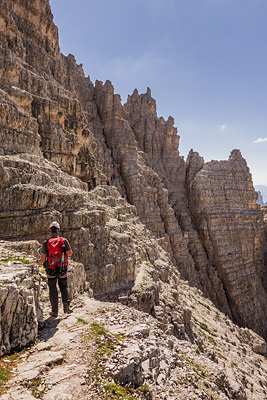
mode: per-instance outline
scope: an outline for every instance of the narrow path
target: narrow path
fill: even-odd
[[[84,349],[83,336],[83,332],[85,328],[83,321],[89,323],[94,321],[94,316],[104,304],[91,299],[86,293],[73,301],[71,314],[64,314],[60,312],[58,318],[53,318],[49,316],[50,307],[47,298],[48,293],[45,293],[43,306],[45,325],[44,329],[40,331],[37,343],[31,348],[21,355],[17,367],[13,372],[13,377],[8,383],[8,392],[1,396],[1,400],[29,400],[40,398],[47,400],[75,400],[88,398],[88,386],[85,386],[85,380],[90,359],[94,354],[94,349],[90,351]]]

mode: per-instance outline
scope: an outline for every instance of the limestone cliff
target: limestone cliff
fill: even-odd
[[[266,328],[261,321],[266,319],[266,293],[262,283],[263,275],[262,271],[263,259],[264,233],[263,215],[260,210],[260,206],[256,204],[257,196],[252,184],[251,175],[245,161],[238,150],[233,150],[228,161],[213,161],[206,164],[196,173],[189,186],[189,206],[191,210],[203,244],[210,260],[216,269],[224,285],[232,315],[237,323],[242,325],[246,322],[251,326],[256,326],[261,335],[266,335]]]
[[[238,324],[252,328],[266,338],[267,334],[266,294],[264,254],[266,243],[262,213],[256,202],[257,197],[246,162],[238,151],[233,151],[228,161],[206,163],[197,153],[191,151],[186,162],[178,153],[179,138],[171,116],[167,121],[157,116],[156,103],[149,90],[140,96],[136,90],[123,106],[110,81],[93,83],[84,74],[82,65],[77,65],[74,56],[65,57],[60,53],[57,28],[54,24],[48,0],[2,0],[0,12],[0,217],[1,239],[10,240],[45,239],[50,219],[58,219],[63,228],[63,233],[72,243],[76,260],[82,262],[95,294],[109,294],[115,291],[126,291],[130,303],[162,319],[162,308],[157,310],[161,283],[170,280],[178,285],[178,270],[191,284],[197,287]],[[142,271],[148,268],[156,282],[149,282],[146,293],[150,295],[150,300],[134,289]],[[87,182],[96,177],[97,188],[88,193]],[[173,331],[178,335],[180,330],[170,321]],[[113,176],[112,187],[105,184]]]

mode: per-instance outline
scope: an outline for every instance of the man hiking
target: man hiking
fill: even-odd
[[[57,281],[61,293],[63,305],[63,309],[65,313],[70,313],[69,303],[70,303],[69,299],[67,281],[67,272],[68,258],[73,254],[68,240],[59,236],[60,226],[58,222],[54,221],[49,227],[51,236],[50,239],[44,241],[42,245],[42,257],[34,262],[45,265],[49,289],[49,297],[52,309],[51,316],[56,318],[58,315],[58,298]]]

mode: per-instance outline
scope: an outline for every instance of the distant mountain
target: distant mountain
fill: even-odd
[[[254,186],[256,191],[260,191],[263,198],[263,200],[266,204],[267,200],[267,186],[263,185],[256,185]]]

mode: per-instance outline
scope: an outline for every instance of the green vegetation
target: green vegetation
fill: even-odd
[[[85,345],[91,348],[94,341],[95,345],[94,348],[95,350],[94,359],[88,367],[88,375],[94,379],[94,387],[97,392],[101,393],[103,400],[135,400],[140,399],[140,396],[145,396],[150,390],[148,385],[144,384],[135,390],[115,383],[113,375],[105,369],[105,364],[111,354],[115,352],[116,348],[119,344],[119,341],[125,339],[125,336],[121,334],[112,334],[106,329],[98,323],[94,321],[85,331],[83,337]],[[81,318],[79,322],[84,323]],[[104,395],[102,394],[104,389]]]
[[[237,367],[238,367],[236,362],[232,361],[231,365],[232,363],[232,366]]]
[[[147,276],[142,276],[142,280],[144,281],[148,281],[149,280]]]
[[[23,384],[23,386],[30,390],[33,397],[41,399],[43,398],[45,390],[45,385],[42,390],[39,390],[39,388],[41,384],[41,378],[35,378]]]
[[[134,397],[134,390],[127,387],[120,386],[115,383],[109,382],[111,383],[107,383],[104,387],[106,393],[105,400],[115,400],[119,399],[128,400],[136,400],[136,397]]]
[[[118,221],[122,221],[122,218],[119,212],[117,215],[117,219]]]
[[[17,365],[17,361],[18,357],[23,353],[21,351],[20,353],[16,353],[12,355],[7,356],[7,355],[2,356],[0,359],[0,395],[4,393],[4,386],[12,376],[12,371]]]
[[[88,323],[88,322],[81,318],[77,318],[77,322],[83,323],[83,324],[87,325]]]
[[[150,391],[149,385],[145,384],[136,389],[132,389],[127,386],[120,385],[114,382],[114,377],[112,373],[106,370],[105,365],[110,355],[115,352],[117,347],[120,343],[118,342],[126,338],[123,334],[112,334],[105,328],[96,322],[92,322],[89,327],[85,329],[83,336],[84,345],[92,348],[92,343],[94,342],[96,346],[94,346],[95,351],[93,360],[88,366],[88,370],[87,372],[89,377],[95,381],[93,385],[97,393],[101,393],[101,397],[104,400],[137,400],[145,397]],[[83,319],[79,318],[79,323],[84,323]]]
[[[141,385],[138,389],[140,391],[145,394],[149,393],[150,391],[150,389],[148,385],[146,384]]]
[[[28,259],[24,257],[24,258],[20,256],[10,256],[7,258],[1,259],[0,261],[4,263],[8,263],[9,261],[13,262],[11,261],[18,261],[25,264],[32,264],[32,262]]]
[[[211,335],[216,337],[217,335],[212,331],[208,328],[207,324],[204,323],[200,321],[198,321],[196,317],[192,316],[192,317],[195,321],[203,330],[207,332]]]
[[[199,322],[198,323],[200,327],[211,335],[213,336],[217,336],[216,334],[209,329],[205,323]]]
[[[211,307],[210,306],[199,301],[197,302],[202,305],[202,306],[206,308],[210,311],[211,311]]]
[[[180,384],[189,386],[191,385],[204,391],[207,396],[207,399],[214,400],[222,400],[222,399],[214,390],[220,389],[215,383],[214,377],[202,366],[189,357],[184,353],[182,351],[182,360],[190,365],[194,372],[194,374],[190,374],[186,377],[184,377],[180,380]],[[213,384],[212,387],[214,387],[213,391],[211,388],[211,383]],[[197,352],[198,348],[197,347],[196,352]]]
[[[208,340],[211,342],[209,343],[212,343],[215,347],[217,344],[213,337],[212,336],[208,336]]]
[[[207,377],[209,375],[206,371],[204,367],[203,367],[185,354],[185,353],[182,352],[182,359],[188,363],[196,373],[198,376],[199,374],[203,377]]]
[[[4,364],[1,360],[0,365],[0,395],[3,393],[2,389],[1,389],[6,382],[11,378],[11,370],[10,365],[8,365]]]
[[[102,357],[104,355],[108,356],[114,352],[118,344],[118,340],[115,336],[110,334],[104,327],[95,322],[91,324],[90,329],[85,332],[83,337],[85,345],[89,340],[94,340],[97,347],[98,355]],[[80,318],[80,322],[87,324],[88,323]]]
[[[214,377],[200,365],[190,358],[188,357],[183,353],[183,360],[187,362],[193,369],[195,373],[194,375],[191,375],[186,378],[181,379],[181,384],[192,385],[202,390],[206,393],[208,399],[217,400],[222,400],[222,398],[216,393],[212,390],[211,389],[211,383],[212,381],[214,385]],[[220,389],[217,386],[218,390]]]
[[[225,360],[227,360],[227,358],[221,353],[217,351],[216,350],[216,354],[221,358]]]
[[[97,336],[101,335],[105,335],[107,334],[107,330],[103,327],[97,323],[93,323],[92,322],[91,327],[92,334]]]

